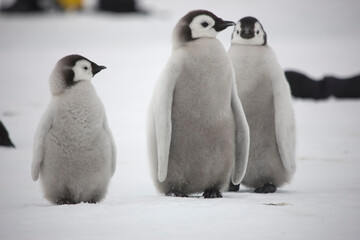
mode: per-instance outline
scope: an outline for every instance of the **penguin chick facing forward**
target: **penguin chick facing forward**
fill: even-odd
[[[74,204],[82,202],[95,203],[101,201],[105,196],[110,179],[114,173],[116,165],[116,150],[114,141],[108,125],[104,108],[90,80],[96,74],[107,67],[95,65],[95,63],[79,55],[69,55],[59,60],[50,77],[51,101],[39,124],[35,135],[32,168],[32,177],[35,182],[40,177],[45,197],[54,204]]]
[[[247,163],[249,143],[249,130],[242,107],[237,94],[233,68],[224,48],[216,38],[217,33],[234,24],[233,22],[225,21],[206,10],[198,10],[190,12],[178,21],[173,32],[173,50],[170,58],[154,90],[148,113],[148,149],[154,183],[159,192],[174,196],[185,197],[190,194],[204,192],[203,197],[208,198],[222,197],[220,190],[226,189],[231,177],[234,183],[239,183],[243,178]]]
[[[250,17],[246,17],[239,20],[235,27],[232,37],[232,42],[228,54],[234,66],[238,93],[241,100],[250,129],[250,149],[248,165],[245,176],[242,182],[245,186],[255,188],[255,192],[262,193],[275,192],[277,188],[290,180],[295,170],[295,126],[290,89],[283,72],[272,49],[267,44],[267,36],[261,24],[256,18]],[[234,190],[238,190],[238,187],[232,186]]]

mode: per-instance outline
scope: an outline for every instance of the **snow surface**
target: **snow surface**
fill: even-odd
[[[0,118],[9,130],[16,149],[0,148],[0,239],[241,239],[358,239],[360,232],[360,126],[360,100],[330,100],[318,102],[299,100],[294,101],[297,124],[297,171],[292,182],[274,194],[260,195],[243,188],[239,193],[225,193],[222,199],[203,199],[198,195],[187,199],[166,197],[156,193],[149,175],[145,138],[146,111],[153,87],[170,54],[171,48],[171,31],[177,20],[190,10],[199,8],[208,9],[224,19],[236,21],[243,16],[252,15],[259,19],[267,32],[269,41],[284,68],[302,70],[315,77],[331,74],[343,77],[359,74],[360,36],[359,1],[310,0],[296,1],[279,0],[267,1],[234,0],[210,1],[179,0],[175,1],[155,1],[147,0],[140,4],[154,13],[148,16],[95,13],[88,10],[82,13],[53,14],[22,16],[0,15]],[[110,125],[116,140],[118,152],[118,165],[105,200],[99,204],[81,204],[69,206],[53,206],[43,198],[39,182],[32,182],[30,174],[33,138],[36,126],[49,101],[48,77],[58,59],[72,53],[81,54],[99,64],[108,67],[92,80],[105,106]],[[230,28],[217,35],[227,49],[230,44]]]

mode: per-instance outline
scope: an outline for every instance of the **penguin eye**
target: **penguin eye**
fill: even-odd
[[[209,24],[207,22],[202,22],[201,24],[205,29]]]
[[[82,68],[85,70],[88,70],[88,67],[86,66]]]
[[[256,34],[259,34],[259,30],[258,31],[257,29]]]
[[[235,31],[237,32],[237,34],[241,33],[238,31],[240,30]]]

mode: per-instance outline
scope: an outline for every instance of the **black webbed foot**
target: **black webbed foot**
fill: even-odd
[[[272,193],[276,192],[277,188],[276,186],[270,183],[265,183],[263,187],[256,188],[254,191],[256,193]]]
[[[56,202],[57,205],[65,205],[65,204],[67,205],[76,204],[75,201],[74,201],[70,199],[58,199]]]
[[[204,198],[222,198],[222,195],[220,191],[216,189],[207,189],[203,194]]]
[[[240,184],[236,185],[235,185],[231,182],[230,182],[228,191],[233,192],[239,191],[240,187]]]
[[[87,203],[92,204],[97,204],[99,201],[95,199],[89,199],[91,200],[87,201]]]
[[[102,196],[104,195],[102,191],[98,190],[100,191],[96,191],[94,192],[92,197],[88,200],[86,202],[91,204],[95,204],[101,201],[102,200]]]

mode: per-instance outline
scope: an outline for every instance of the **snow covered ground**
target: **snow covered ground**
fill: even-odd
[[[217,1],[167,0],[155,1],[147,0],[140,3],[154,13],[148,16],[101,14],[92,12],[25,16],[0,15],[0,118],[7,127],[17,148],[13,149],[0,148],[0,239],[231,239],[358,239],[360,219],[360,100],[330,100],[318,102],[299,100],[294,101],[297,124],[297,171],[292,182],[273,194],[259,195],[243,188],[239,193],[225,193],[222,199],[204,199],[195,196],[187,199],[167,197],[157,194],[150,179],[145,140],[145,115],[153,87],[170,54],[171,48],[171,31],[177,20],[190,10],[200,8],[208,9],[224,19],[236,21],[243,16],[252,15],[261,20],[268,34],[268,39],[284,68],[302,70],[315,77],[330,74],[346,77],[359,73],[360,31],[357,25],[360,21],[358,1],[307,0],[301,1],[276,0],[272,1],[227,0]],[[118,148],[118,165],[105,200],[99,204],[82,204],[71,206],[53,206],[43,198],[39,182],[32,182],[30,174],[33,136],[39,120],[49,101],[48,77],[57,60],[66,55],[73,53],[81,54],[98,63],[109,67],[94,78],[93,83],[105,106]],[[218,35],[227,50],[230,43],[231,29],[227,29]]]

